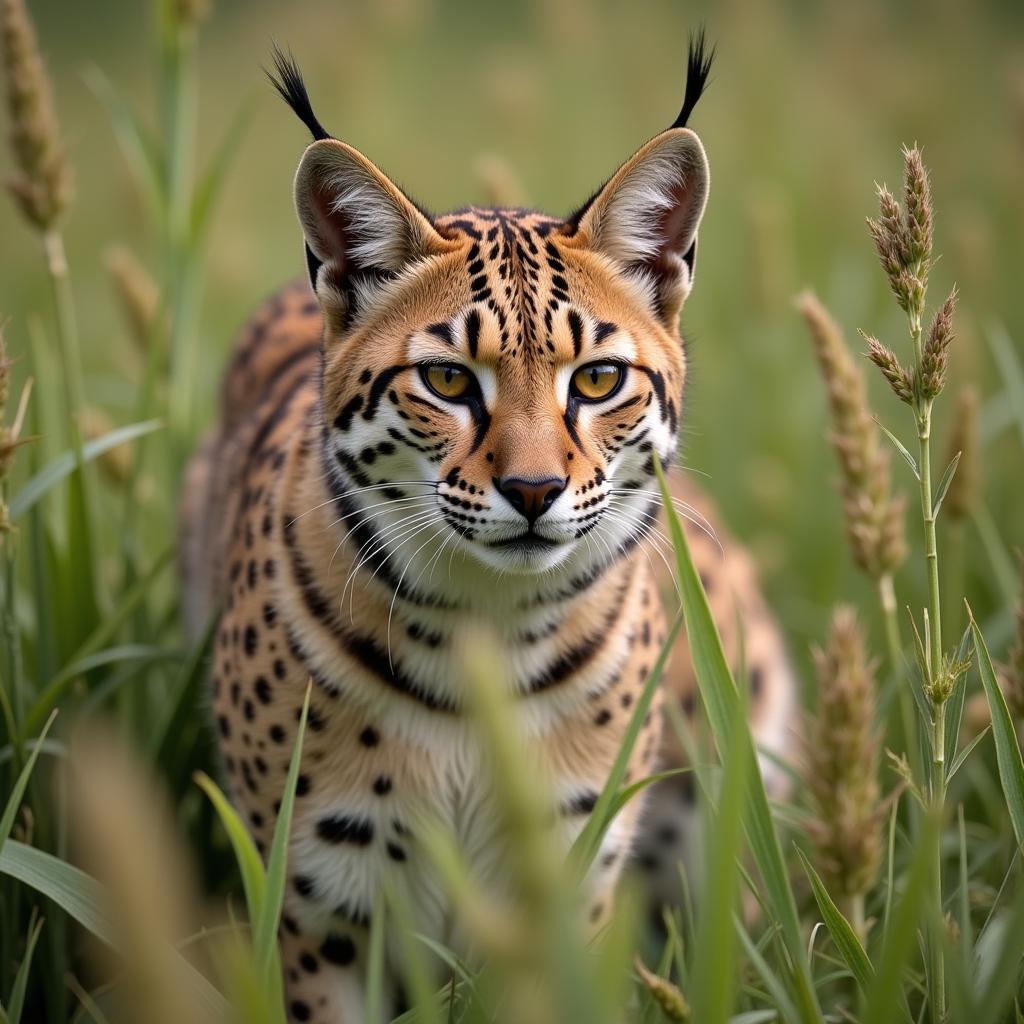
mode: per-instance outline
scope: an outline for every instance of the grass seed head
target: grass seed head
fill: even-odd
[[[130,444],[122,444],[106,450],[97,458],[97,464],[103,476],[115,487],[122,487],[130,480],[133,466],[133,452]],[[81,416],[81,427],[85,439],[91,441],[96,440],[111,432],[115,425],[103,409],[96,406],[85,406]]]
[[[839,460],[843,503],[849,544],[856,564],[875,580],[891,573],[905,558],[902,500],[891,495],[889,454],[880,447],[876,428],[868,408],[865,378],[856,366],[840,329],[826,309],[812,293],[804,293],[798,300],[798,307],[807,324],[826,386],[833,426],[830,440]]]
[[[933,243],[933,214],[929,180],[917,147],[904,150],[904,211],[895,197],[884,185],[878,186],[879,220],[868,219],[868,224],[881,264],[900,307],[909,315],[919,320],[923,310]]]
[[[955,287],[935,315],[923,345],[921,367],[921,379],[920,384],[922,396],[927,399],[933,399],[940,394],[945,384],[948,364],[948,350],[953,338],[953,319],[957,298],[957,292]]]
[[[908,265],[918,265],[921,269],[922,276],[926,278],[931,258],[933,243],[933,211],[929,179],[919,150],[916,146],[911,148],[904,148],[904,201],[906,208],[906,223],[907,257]]]
[[[913,379],[912,371],[902,366],[893,352],[872,336],[864,335],[868,345],[867,356],[881,371],[896,396],[902,401],[912,405],[914,396]]]
[[[658,1005],[667,1020],[684,1024],[691,1020],[691,1011],[680,989],[672,982],[651,971],[642,961],[638,953],[634,957],[634,966],[639,977]]]
[[[971,660],[960,660],[951,654],[944,654],[937,674],[931,679],[925,679],[923,683],[924,692],[933,705],[944,704],[952,695],[958,679],[970,668]]]
[[[124,246],[115,246],[107,254],[105,264],[124,314],[131,330],[132,339],[142,351],[150,342],[159,302],[159,290],[156,283],[132,251]]]
[[[826,647],[814,653],[819,685],[817,714],[808,722],[806,749],[808,789],[814,816],[809,829],[817,851],[816,863],[832,891],[848,897],[866,892],[874,882],[882,859],[885,809],[879,791],[880,741],[876,725],[877,699],[873,664],[867,660],[863,635],[852,608],[839,607],[834,614]]]
[[[27,220],[41,231],[51,230],[70,204],[72,193],[72,171],[61,136],[53,102],[51,84],[39,52],[35,32],[23,0],[0,0],[0,33],[3,43],[3,60],[10,124],[10,142],[17,173],[7,185]]]

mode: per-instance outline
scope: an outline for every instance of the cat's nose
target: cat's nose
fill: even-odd
[[[557,498],[566,488],[568,478],[550,477],[538,480],[531,480],[515,477],[504,477],[497,482],[498,490],[520,514],[524,516],[531,525],[548,510]]]

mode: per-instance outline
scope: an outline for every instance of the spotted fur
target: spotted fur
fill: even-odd
[[[270,841],[307,680],[314,690],[293,827],[281,941],[292,1021],[361,1022],[367,929],[387,871],[403,873],[417,929],[458,947],[461,927],[415,841],[425,819],[441,819],[484,884],[501,885],[501,844],[484,785],[486,759],[467,717],[457,650],[458,630],[476,618],[495,636],[515,699],[516,723],[554,795],[553,826],[566,850],[588,820],[665,633],[666,582],[656,574],[659,511],[652,455],[672,464],[687,367],[677,319],[693,281],[697,231],[709,186],[706,157],[697,135],[677,123],[640,149],[576,215],[562,219],[527,210],[470,208],[430,218],[359,152],[330,137],[314,117],[296,68],[286,64],[280,87],[319,138],[305,151],[294,190],[312,284],[293,284],[272,297],[243,332],[224,382],[219,426],[191,463],[185,489],[183,544],[187,617],[194,632],[217,614],[212,673],[213,713],[232,794],[262,852]],[[782,745],[792,689],[779,639],[742,550],[694,530],[695,552],[730,654],[738,656],[740,628],[751,682],[753,722],[763,745]],[[609,831],[587,883],[582,911],[594,929],[606,919],[619,875],[635,851],[658,896],[674,896],[675,861],[685,845],[690,794],[665,783],[647,803],[650,828],[641,836],[641,799],[630,802]],[[693,686],[683,639],[628,766],[634,780],[681,756],[662,734],[662,700],[694,714]],[[575,386],[577,369],[595,364],[617,366],[619,385],[606,399],[589,402]],[[473,390],[454,402],[433,391],[425,367],[439,364],[472,372]],[[706,508],[705,500],[677,476],[674,485],[686,507]]]

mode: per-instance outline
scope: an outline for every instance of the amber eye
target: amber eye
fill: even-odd
[[[577,369],[572,378],[572,389],[577,396],[586,400],[595,401],[608,398],[617,390],[624,377],[623,366],[612,363],[592,363]]]
[[[429,388],[442,398],[451,400],[463,397],[468,393],[473,382],[473,378],[469,371],[457,365],[451,364],[429,364],[421,368],[422,375]]]

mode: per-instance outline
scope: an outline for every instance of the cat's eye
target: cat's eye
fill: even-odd
[[[428,387],[441,398],[452,400],[463,398],[469,393],[474,383],[474,379],[471,373],[464,368],[455,364],[429,364],[421,367],[421,374]]]
[[[611,363],[591,363],[576,370],[572,378],[572,391],[577,397],[590,401],[596,401],[608,398],[619,388],[625,375],[622,365]]]

